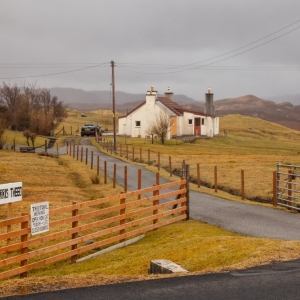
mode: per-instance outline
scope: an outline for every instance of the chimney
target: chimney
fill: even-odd
[[[208,87],[208,91],[205,95],[205,100],[204,113],[210,115],[215,116],[215,107],[213,103],[213,93],[211,93],[211,89],[209,88]]]
[[[175,93],[171,92],[171,90],[169,86],[167,92],[165,92],[165,95],[169,100],[174,101],[174,94]]]
[[[157,96],[157,91],[154,90],[154,86],[152,85],[149,92],[148,90],[146,96],[146,101],[147,105],[149,105],[154,106],[155,104],[155,103]]]
[[[150,91],[147,91],[147,95],[155,95],[156,96],[157,95],[157,91],[154,90],[154,86],[152,85],[151,84]]]

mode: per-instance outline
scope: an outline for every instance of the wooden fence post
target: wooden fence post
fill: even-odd
[[[79,154],[79,145],[77,145],[76,152],[76,158],[78,162]]]
[[[159,200],[154,200],[153,203],[153,207],[159,204]],[[157,189],[153,191],[153,196],[157,196],[159,193],[158,194],[158,189]],[[153,215],[159,214],[158,213],[158,209],[153,209]],[[153,224],[157,224],[158,223],[158,219],[156,218],[154,219],[153,220]],[[159,186],[155,184],[153,186],[157,187]]]
[[[127,166],[124,166],[124,191],[126,194],[127,190]]]
[[[92,150],[91,155],[91,169],[93,169],[93,160],[94,154]]]
[[[160,183],[160,174],[158,173],[156,173],[156,184],[159,185]]]
[[[48,150],[47,144],[47,140],[45,140],[45,153],[47,153],[47,148]]]
[[[72,156],[72,143],[70,143],[69,151],[69,155]]]
[[[180,186],[180,190],[184,189],[186,187],[187,189],[187,178],[185,177],[180,178],[183,180],[186,180],[186,183],[185,184],[181,184]],[[175,198],[178,199],[178,198],[180,199],[186,197],[186,193],[183,193],[179,195]],[[183,201],[180,205],[182,206],[180,207],[186,206],[186,214],[187,214],[187,207],[186,203],[183,203]],[[173,205],[173,209],[177,207],[178,205],[178,204],[174,204],[176,205]],[[185,211],[181,211],[181,215],[183,215],[185,212]],[[186,173],[185,174],[186,176]]]
[[[157,167],[158,165],[158,171],[160,171],[160,152],[158,152],[158,162]]]
[[[217,166],[215,166],[214,169],[214,182],[215,192],[217,192]]]
[[[277,205],[277,172],[275,171],[273,171],[273,206],[276,207]]]
[[[117,187],[116,186],[116,165],[114,162],[113,175],[113,188]]]
[[[69,145],[68,140],[66,146],[66,150],[67,156],[69,153],[68,154],[69,151]]]
[[[244,182],[244,170],[241,170],[241,199],[244,200],[245,198],[245,192],[244,187],[245,189]]]
[[[197,179],[198,187],[199,189],[201,184],[200,177],[200,165],[201,164],[197,163]]]
[[[88,162],[88,148],[86,148],[86,166]]]
[[[13,143],[13,147],[15,153],[16,147],[16,143],[14,138]]]
[[[73,158],[75,158],[75,144],[73,144]]]
[[[81,163],[83,160],[83,147],[81,147]]]
[[[169,156],[169,165],[170,173],[170,177],[172,177],[172,169],[171,156]]]
[[[134,147],[132,147],[132,161],[136,160],[135,159],[135,154]]]
[[[71,257],[71,263],[75,263],[77,259],[77,254],[76,254],[72,256]],[[78,214],[78,209],[74,209],[73,211],[72,209],[72,216],[77,216]],[[78,221],[73,221],[72,224],[72,228],[74,228],[78,227]],[[72,239],[74,239],[78,238],[78,232],[76,232],[72,234]],[[73,250],[77,249],[78,244],[73,244],[71,247],[72,251]],[[74,200],[73,205],[74,205],[78,202],[76,202]]]
[[[186,220],[189,220],[190,205],[189,202],[189,186],[190,178],[189,165],[186,165],[186,216],[187,214]],[[183,204],[182,205],[183,207]]]
[[[148,149],[148,165],[150,165],[150,149]]]
[[[137,189],[140,190],[141,188],[141,169],[138,169],[138,185]],[[138,195],[138,199],[141,199],[141,195]]]
[[[108,183],[107,182],[107,163],[108,162],[104,161],[104,184]]]
[[[12,204],[10,201],[7,205],[7,219],[10,219],[12,216]],[[7,225],[7,232],[8,234],[11,230],[11,225]],[[7,241],[7,246],[10,245],[11,239],[12,238],[8,238]],[[10,252],[7,252],[7,257],[11,256],[10,255]]]
[[[21,235],[21,242],[27,242],[28,240],[28,233]],[[27,229],[28,227],[28,221],[25,221],[21,223],[21,229]],[[21,267],[26,266],[28,263],[28,261],[29,260],[25,259],[21,261],[20,264]],[[21,254],[25,254],[28,253],[28,247],[23,247],[25,248],[21,248]],[[20,273],[20,278],[24,278],[27,277],[27,271]],[[26,216],[29,214],[27,213],[22,213],[22,216]]]
[[[97,159],[97,176],[99,176],[99,170],[100,162],[100,158],[98,154]]]
[[[125,215],[125,207],[120,209],[120,215],[124,216],[125,217],[120,220],[120,225],[125,225],[126,218]],[[126,203],[126,199],[125,197],[120,199],[120,205],[122,205]],[[121,229],[119,234],[121,235],[121,236],[125,234],[125,228],[124,228],[122,229]],[[126,239],[122,238],[121,237],[120,242],[124,242],[125,240]],[[121,194],[124,194],[124,192],[121,192]]]

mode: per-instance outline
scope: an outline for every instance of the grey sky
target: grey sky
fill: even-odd
[[[300,70],[300,29],[299,0],[152,0],[0,0],[0,36],[1,40],[0,55],[0,81],[12,84],[36,83],[38,87],[70,87],[87,90],[109,90],[111,79],[110,61],[114,60],[116,64],[116,90],[134,93],[145,93],[153,83],[159,93],[164,93],[169,85],[175,94],[184,94],[198,100],[202,100],[208,87],[211,87],[216,99],[241,96],[251,94],[264,98],[275,96],[300,94],[299,88]],[[295,22],[295,24],[265,39],[224,56],[220,56],[279,30]],[[104,63],[106,64],[77,72],[48,76],[28,77],[69,71]],[[247,52],[222,61],[216,62],[252,48],[280,36],[284,36]],[[182,72],[179,66],[188,65],[193,69]],[[216,59],[194,64],[219,56]],[[199,67],[214,62],[209,67]],[[275,66],[277,70],[265,70]],[[236,70],[241,67],[249,69],[243,70]],[[231,68],[224,71],[224,67]]]

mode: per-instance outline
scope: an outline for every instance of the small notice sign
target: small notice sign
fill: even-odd
[[[49,202],[41,202],[43,203],[32,204],[31,207],[31,234],[33,235],[49,231]]]
[[[22,182],[16,182],[14,183],[1,184],[0,187],[0,205],[3,204],[15,202],[23,200],[22,199]]]

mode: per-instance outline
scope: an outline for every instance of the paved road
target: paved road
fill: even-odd
[[[68,299],[77,300],[98,299],[113,300],[117,299],[136,300],[142,299],[147,300],[154,299],[158,300],[173,299],[191,299],[230,300],[234,299],[251,300],[257,299],[272,300],[289,300],[300,299],[300,289],[299,285],[300,267],[300,260],[297,261],[255,268],[250,269],[240,272],[236,272],[221,274],[209,274],[200,276],[187,276],[118,284],[106,285],[84,288],[66,290],[5,298],[13,300],[22,299],[22,300],[33,299],[53,300]]]
[[[218,226],[231,231],[250,236],[288,240],[300,240],[300,215],[298,214],[261,206],[251,205],[227,200],[213,196],[197,192],[190,190],[190,217],[199,220]],[[89,148],[89,153],[94,150],[94,155],[100,155],[101,169],[103,169],[103,161],[107,161],[108,176],[113,177],[113,164],[117,163],[117,182],[123,186],[124,180],[124,166],[127,166],[128,174],[128,190],[137,190],[137,177],[138,169],[142,169],[142,187],[147,187],[153,185],[156,181],[156,174],[140,166],[131,164],[126,161],[120,160],[98,151],[96,148],[90,145],[88,139],[83,138],[81,141],[82,146]],[[168,183],[167,179],[160,177],[160,183]],[[65,153],[66,147],[60,149],[60,153]]]

